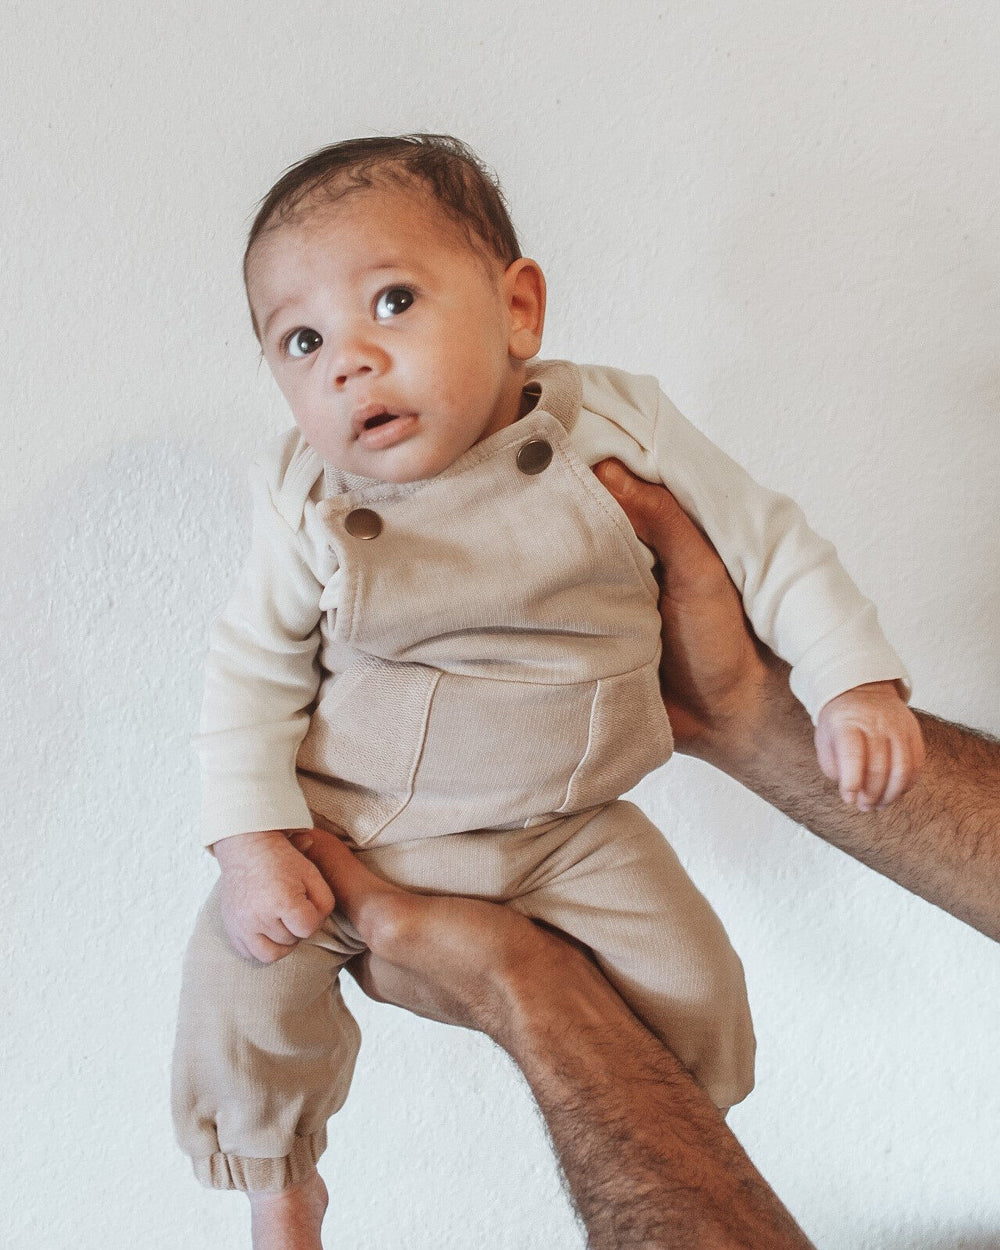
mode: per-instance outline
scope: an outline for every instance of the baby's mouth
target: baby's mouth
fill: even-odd
[[[363,427],[366,430],[371,429],[395,419],[397,414],[385,412],[369,418],[364,422]]]
[[[395,413],[387,411],[379,405],[374,404],[358,411],[353,418],[354,435],[363,441],[364,446],[374,449],[380,449],[391,446],[411,434],[418,418],[414,413]],[[382,428],[391,425],[394,429]]]
[[[357,409],[352,416],[351,422],[355,436],[359,436],[380,426],[391,422],[401,415],[387,410],[381,403],[374,402]]]

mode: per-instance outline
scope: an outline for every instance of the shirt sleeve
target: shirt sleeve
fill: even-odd
[[[821,708],[832,698],[862,683],[894,680],[906,698],[911,688],[905,667],[881,631],[875,606],[864,596],[841,565],[833,545],[810,529],[799,506],[786,496],[764,488],[681,415],[661,391],[653,439],[653,457],[662,480],[712,541],[743,598],[744,608],[759,638],[791,665],[790,686],[815,723]]]
[[[203,785],[202,836],[205,845],[236,834],[261,830],[310,827],[313,821],[296,777],[296,756],[310,720],[310,709],[319,686],[320,600],[323,588],[307,558],[302,530],[295,531],[277,508],[269,475],[258,461],[249,472],[253,501],[253,536],[249,556],[230,601],[210,631],[203,704],[198,732],[194,739],[200,761]]]

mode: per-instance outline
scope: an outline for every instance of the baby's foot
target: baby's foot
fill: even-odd
[[[257,1191],[249,1193],[252,1219],[252,1250],[322,1250],[321,1227],[328,1202],[328,1191],[318,1172],[314,1172],[306,1179],[281,1191]]]

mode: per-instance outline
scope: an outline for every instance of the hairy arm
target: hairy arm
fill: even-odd
[[[546,984],[529,966],[509,983],[502,1026],[488,1020],[485,1027],[520,1066],[544,1117],[569,1188],[586,1227],[591,1250],[613,1250],[625,1246],[723,1249],[754,1246],[793,1250],[810,1245],[714,1107],[676,1058],[639,1023],[596,969],[580,955],[576,969],[562,960],[557,984]]]
[[[759,710],[764,715],[757,735],[748,723],[748,735],[739,746],[731,742],[706,745],[702,755],[814,833],[905,888],[957,917],[995,940],[1000,941],[1000,741],[917,710],[926,749],[926,764],[911,790],[884,809],[863,814],[842,803],[835,787],[824,778],[816,762],[809,719],[778,679]]]
[[[788,688],[788,667],[759,644],[748,627],[738,595],[710,544],[666,490],[641,481],[612,460],[596,467],[597,476],[623,506],[639,536],[659,554],[663,629],[662,689],[679,749],[716,765],[813,832],[909,890],[1000,941],[1000,743],[984,734],[917,712],[926,747],[926,764],[913,788],[883,810],[863,814],[842,804],[835,786],[824,778],[815,755],[811,722]]]
[[[368,995],[433,1019],[482,1031],[495,1040],[520,1067],[539,1106],[592,1250],[619,1250],[623,1247],[704,1250],[805,1250],[810,1244],[740,1146],[715,1107],[675,1057],[639,1022],[582,949],[508,908],[476,900],[412,894],[378,878],[331,833],[315,830],[291,839],[318,866],[370,951],[348,966]]]

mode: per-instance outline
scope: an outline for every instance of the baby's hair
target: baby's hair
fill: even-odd
[[[466,232],[470,245],[501,261],[505,268],[521,257],[521,249],[497,178],[465,143],[449,135],[416,133],[406,135],[369,137],[348,140],[322,148],[288,168],[261,201],[248,236],[243,262],[244,280],[251,250],[262,233],[293,218],[298,207],[308,200],[332,202],[353,191],[372,188],[380,181],[404,186],[423,186],[447,215]]]

